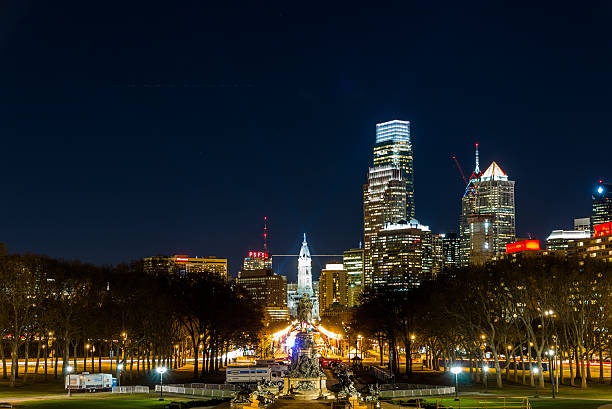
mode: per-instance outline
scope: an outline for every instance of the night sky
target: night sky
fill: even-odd
[[[415,161],[416,217],[435,232],[456,231],[464,184],[450,156],[456,154],[467,174],[473,167],[473,143],[480,142],[482,170],[494,159],[516,182],[517,235],[544,239],[552,229],[571,228],[573,218],[590,216],[590,194],[598,178],[612,179],[611,151],[612,71],[612,10],[609,2],[499,2],[371,2],[364,8],[357,3],[265,2],[102,2],[3,2],[0,18],[0,134],[2,139],[0,240],[5,241],[10,252],[32,252],[102,264],[113,264],[155,254],[215,255],[230,258],[230,273],[234,275],[247,251],[261,249],[263,216],[269,219],[269,245],[273,254],[297,254],[303,232],[307,232],[313,253],[339,253],[358,244],[362,236],[362,186],[371,163],[376,123],[393,119],[410,120]],[[279,259],[275,266],[295,280],[295,261]]]

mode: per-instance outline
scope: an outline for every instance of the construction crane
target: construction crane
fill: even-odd
[[[467,184],[468,182],[462,169],[455,155],[453,155],[452,158],[454,161],[461,175],[461,176],[467,186]]]
[[[466,186],[465,188],[464,197],[471,190],[476,196],[477,192],[474,189],[472,185],[472,179],[479,178],[481,174],[479,164],[479,143],[475,143],[475,168],[469,179],[467,179],[455,155],[451,156],[454,161]]]

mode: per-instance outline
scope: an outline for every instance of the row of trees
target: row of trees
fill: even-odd
[[[591,375],[590,361],[597,357],[602,363],[604,356],[612,356],[612,319],[608,317],[612,311],[612,264],[594,260],[552,256],[532,257],[527,256],[512,260],[503,260],[480,267],[471,267],[450,272],[433,281],[423,283],[417,288],[399,290],[391,286],[372,288],[363,294],[361,306],[356,311],[352,325],[360,331],[379,341],[382,364],[383,346],[387,344],[392,357],[397,357],[401,347],[410,352],[426,346],[426,361],[431,368],[446,370],[458,360],[469,363],[470,373],[474,381],[479,381],[485,357],[488,353],[495,368],[497,386],[503,387],[503,369],[507,378],[519,381],[517,368],[528,369],[521,372],[521,382],[544,385],[543,363],[549,359],[550,351],[554,351],[554,357],[569,360],[569,373],[563,371],[563,366],[559,367],[561,381],[574,385],[579,380],[581,387],[586,388]],[[536,380],[529,369],[536,364],[540,370]],[[391,367],[396,372],[400,371],[397,359],[391,359]],[[406,373],[412,372],[411,359],[406,361]],[[599,381],[603,381],[603,365],[600,365]],[[514,365],[513,375],[510,373],[511,361]]]
[[[7,378],[7,358],[11,359],[10,385],[14,387],[20,374],[18,360],[23,357],[26,361],[22,375],[24,384],[28,381],[28,360],[36,359],[34,374],[38,374],[40,363],[46,378],[50,367],[57,378],[59,359],[63,373],[71,363],[77,372],[77,356],[91,356],[91,371],[95,370],[95,356],[97,355],[98,370],[102,372],[102,357],[112,356],[116,365],[121,361],[129,375],[149,374],[157,365],[176,367],[186,364],[188,358],[204,358],[204,367],[198,368],[197,359],[194,368],[194,378],[217,370],[225,353],[232,347],[246,346],[257,342],[256,337],[261,328],[262,311],[244,293],[217,276],[205,274],[152,276],[144,274],[140,263],[105,268],[33,255],[12,255],[0,258],[0,356],[2,363],[3,378]]]

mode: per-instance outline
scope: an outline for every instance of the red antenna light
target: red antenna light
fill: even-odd
[[[264,231],[263,235],[264,241],[264,252],[266,253],[268,252],[267,245],[267,218],[268,217],[264,216]]]

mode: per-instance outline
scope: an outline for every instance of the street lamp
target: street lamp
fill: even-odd
[[[485,393],[488,393],[488,375],[489,367],[486,363],[482,368],[482,370],[484,375]]]
[[[457,401],[459,400],[458,395],[458,375],[462,370],[463,369],[459,366],[455,366],[450,368],[451,372],[455,375],[455,400]]]
[[[73,371],[73,367],[69,365],[66,368],[66,376],[70,376],[68,375]],[[68,383],[68,395],[70,398],[71,394],[71,391],[70,380]]]
[[[167,370],[167,368],[165,367],[157,367],[156,370],[160,375],[160,396],[159,400],[161,401],[165,400],[163,398],[163,375]]]
[[[535,388],[536,390],[534,398],[539,398],[538,389],[538,379],[535,379]],[[539,373],[539,369],[537,366],[532,368],[532,372],[534,375],[536,378]]]
[[[121,380],[120,382],[121,372],[123,368],[123,363],[118,363],[116,367],[117,375],[118,386],[121,386]]]
[[[548,352],[549,356],[549,364],[550,366],[549,371],[552,387],[552,398],[554,399],[556,398],[555,383],[555,373],[554,375],[556,359],[555,355],[555,351],[551,348]]]

